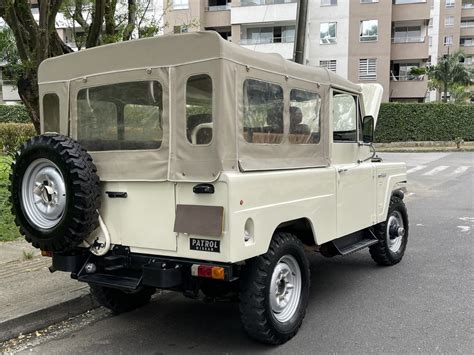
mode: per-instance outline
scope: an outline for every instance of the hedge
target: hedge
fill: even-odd
[[[474,105],[461,105],[437,103],[382,103],[375,132],[375,142],[421,141],[447,141],[454,140],[459,137],[467,141],[474,141]]]
[[[22,105],[0,105],[0,123],[30,123],[30,118],[28,115],[26,108]]]
[[[18,150],[21,145],[28,139],[36,134],[33,124],[17,123],[0,123],[0,152],[11,154]]]

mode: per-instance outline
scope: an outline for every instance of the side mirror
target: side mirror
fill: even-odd
[[[363,143],[372,143],[374,139],[374,117],[372,116],[365,116],[363,119],[362,125]]]

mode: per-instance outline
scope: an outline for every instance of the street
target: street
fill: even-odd
[[[474,348],[473,326],[474,306],[472,299],[474,288],[473,272],[474,186],[474,153],[380,153],[386,161],[406,161],[408,168],[408,192],[405,199],[409,210],[410,227],[407,251],[401,263],[392,267],[381,267],[372,262],[367,249],[345,257],[325,258],[316,253],[310,254],[312,287],[306,317],[298,334],[290,342],[278,347],[266,346],[250,340],[240,328],[238,304],[229,302],[209,303],[188,299],[179,294],[167,292],[160,295],[148,306],[126,314],[113,316],[101,309],[95,310],[72,328],[64,324],[64,330],[55,330],[53,335],[31,338],[28,343],[19,341],[11,350],[29,350],[40,353],[229,353],[237,352],[306,353],[471,353]]]

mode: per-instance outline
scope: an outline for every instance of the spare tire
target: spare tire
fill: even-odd
[[[68,137],[60,135],[40,135],[32,138],[26,142],[16,154],[10,177],[10,185],[12,212],[15,216],[15,221],[25,239],[35,247],[46,251],[61,252],[70,251],[79,245],[98,225],[98,210],[100,206],[100,183],[95,166],[90,155],[74,140]]]

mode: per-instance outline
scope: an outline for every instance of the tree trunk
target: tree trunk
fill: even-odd
[[[40,134],[40,123],[39,100],[39,94],[37,76],[37,71],[30,71],[21,78],[20,78],[17,83],[19,95],[22,101],[26,108],[28,113],[37,133]]]

